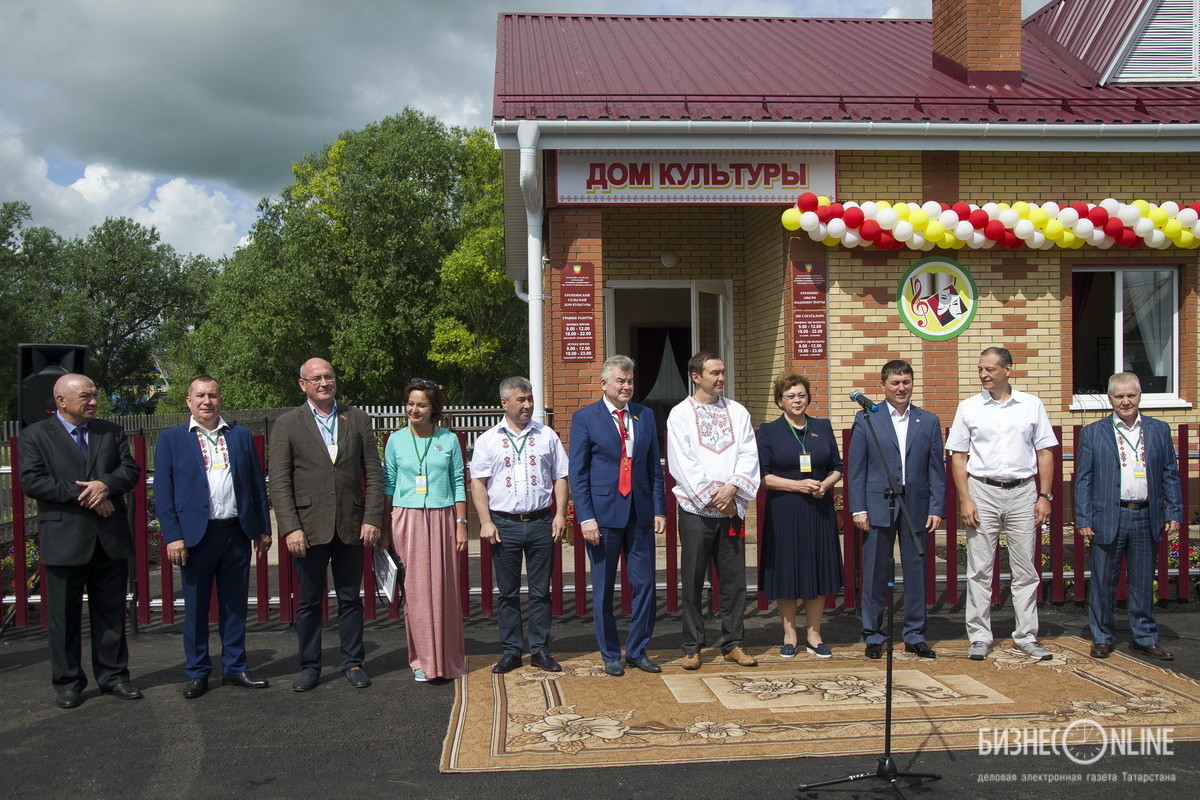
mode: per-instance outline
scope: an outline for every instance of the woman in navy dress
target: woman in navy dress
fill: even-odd
[[[763,484],[768,489],[759,572],[759,585],[766,596],[775,600],[782,621],[784,643],[779,654],[786,658],[795,657],[800,642],[796,626],[797,600],[803,601],[807,626],[805,648],[809,653],[826,659],[832,654],[821,638],[821,624],[827,596],[836,595],[843,587],[843,570],[831,489],[841,480],[843,465],[830,421],[812,418],[806,414],[812,400],[809,380],[791,371],[778,377],[773,384],[775,404],[784,412],[779,419],[761,425],[757,436]]]

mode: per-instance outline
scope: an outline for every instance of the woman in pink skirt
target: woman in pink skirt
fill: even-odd
[[[467,546],[467,527],[463,456],[456,435],[439,426],[444,406],[443,390],[433,381],[413,377],[404,390],[407,426],[388,437],[384,460],[385,492],[392,499],[392,545],[404,564],[405,620],[409,662],[416,680],[453,679],[466,675],[465,643],[460,600],[457,554]]]

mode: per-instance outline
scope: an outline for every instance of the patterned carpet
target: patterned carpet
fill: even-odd
[[[821,756],[879,754],[883,748],[885,661],[867,660],[859,646],[838,649],[830,660],[805,655],[783,660],[775,650],[760,655],[758,668],[742,668],[720,660],[718,651],[705,651],[702,669],[688,672],[678,666],[679,652],[650,654],[664,669],[654,676],[629,668],[622,678],[607,677],[597,653],[560,658],[564,672],[547,674],[527,665],[504,676],[490,673],[493,657],[472,657],[468,676],[459,682],[440,767],[443,772],[497,771]],[[1088,657],[1089,643],[1073,636],[1042,641],[1055,657],[1042,663],[1009,653],[1007,643],[997,643],[985,662],[967,660],[964,641],[931,642],[941,657],[929,661],[897,650],[895,656],[892,751],[978,750],[981,729],[1071,729],[1072,743],[1100,742],[1107,729],[1170,729],[1173,741],[1200,740],[1200,683],[1119,652],[1102,661]]]

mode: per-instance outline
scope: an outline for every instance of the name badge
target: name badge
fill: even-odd
[[[325,445],[330,458],[331,462],[335,462],[338,454],[338,445],[336,444]]]
[[[416,475],[414,485],[416,494],[427,494],[427,476],[423,475]]]
[[[812,472],[812,458],[810,454],[805,453],[800,455],[799,459],[800,469],[803,472]]]
[[[225,453],[218,450],[212,455],[211,468],[214,470],[229,468],[229,464]]]
[[[1133,468],[1133,474],[1134,478],[1141,479],[1145,479],[1147,474],[1145,466],[1140,464],[1135,464]]]

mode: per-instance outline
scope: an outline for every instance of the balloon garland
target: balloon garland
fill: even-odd
[[[922,204],[889,201],[833,202],[828,197],[805,191],[782,215],[782,225],[790,231],[804,230],[811,239],[829,246],[874,247],[882,250],[982,249],[997,247],[1013,249],[1078,249],[1086,245],[1106,249],[1117,246],[1133,249],[1144,246],[1155,249],[1200,247],[1200,201],[1185,206],[1170,200],[1158,205],[1139,199],[1127,204],[1108,197],[1096,205],[1080,201],[1068,204],[1027,202],[971,204],[929,201]]]

